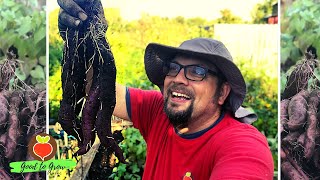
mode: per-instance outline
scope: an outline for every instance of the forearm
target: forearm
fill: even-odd
[[[113,114],[114,115],[118,117],[123,119],[130,120],[128,115],[126,101],[126,86],[116,83],[116,105]]]

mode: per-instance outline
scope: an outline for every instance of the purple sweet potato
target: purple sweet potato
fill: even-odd
[[[9,111],[8,112],[8,108],[9,102],[8,101],[2,93],[0,93],[0,128],[4,128],[4,127],[7,123],[7,119]]]
[[[12,95],[11,99],[10,99],[9,118],[9,126],[8,130],[6,147],[7,147],[6,153],[6,157],[10,160],[13,156],[17,145],[17,140],[21,133],[21,131],[18,116],[18,110],[20,105],[22,101],[22,96],[21,92],[17,91],[15,91]]]
[[[305,179],[309,179],[304,173],[298,165],[297,167],[299,168],[297,169],[290,163],[292,162],[287,161],[285,161],[281,163],[281,171],[283,176],[287,179],[297,179],[295,180],[302,179],[300,180]]]
[[[113,55],[110,48],[109,44],[104,37],[95,39],[97,43],[98,47],[96,47],[96,50],[99,51],[99,60],[100,66],[99,81],[99,85],[101,89],[100,92],[99,97],[101,104],[101,106],[97,116],[96,125],[98,136],[100,140],[102,145],[106,147],[110,147],[115,153],[115,155],[119,158],[119,162],[126,163],[122,151],[116,142],[112,135],[111,126],[111,117],[113,113],[115,107],[116,101],[115,87],[116,73],[116,69]],[[93,24],[95,24],[94,30],[95,34],[100,33],[101,26],[97,17],[93,18]],[[97,14],[104,13],[102,12]],[[108,27],[104,27],[105,29]]]
[[[307,91],[302,91],[297,94],[290,100],[288,109],[289,121],[287,122],[287,126],[289,130],[294,131],[300,129],[306,124],[307,116],[307,102],[306,98],[308,95]]]
[[[8,173],[3,169],[0,169],[0,179],[7,180],[8,179],[12,179]]]
[[[60,107],[58,120],[62,127],[66,132],[68,134],[74,136],[78,140],[80,145],[82,141],[82,132],[80,122],[77,117],[81,109],[81,104],[77,103],[85,96],[85,63],[82,55],[80,57],[77,49],[83,47],[79,45],[80,38],[83,38],[79,32],[79,31],[68,29],[65,33],[66,41],[64,47],[64,53],[62,63],[62,84],[63,98],[60,103]]]
[[[93,78],[91,87],[87,101],[83,113],[82,125],[85,142],[84,146],[77,152],[80,154],[86,152],[94,139],[94,130],[95,128],[102,145],[112,149],[121,162],[126,163],[121,150],[112,135],[111,126],[111,118],[116,102],[115,90],[116,70],[113,54],[112,53],[109,44],[106,39],[105,35],[107,28],[107,24],[104,18],[103,8],[97,3],[89,3],[84,7],[88,15],[88,20],[85,25],[88,33],[88,37],[85,41],[87,49],[86,56],[94,61],[89,62],[93,64]]]
[[[83,109],[82,116],[82,122],[83,140],[83,144],[77,152],[78,156],[84,154],[90,149],[92,145],[95,140],[95,124],[97,113],[99,109],[100,105],[100,102],[98,98],[100,93],[100,89],[96,82],[92,86],[88,96],[90,98],[86,100],[85,105]]]
[[[315,140],[316,139],[318,135],[317,130],[318,121],[317,116],[317,112],[320,100],[320,90],[315,90],[311,92],[308,101],[308,116],[306,133],[305,146],[304,144],[305,150],[305,155],[306,159],[310,159],[314,153],[316,143]]]
[[[301,132],[299,131],[295,131],[290,133],[288,135],[282,139],[282,144],[289,146],[291,145],[295,145],[299,136],[300,136]]]
[[[288,112],[288,107],[290,100],[286,99],[282,100],[280,104],[281,104],[280,115],[280,129],[281,135],[282,133],[285,129],[287,127],[288,117],[289,119]]]

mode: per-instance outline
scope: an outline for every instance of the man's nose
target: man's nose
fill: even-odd
[[[183,67],[173,80],[176,84],[177,83],[188,85],[189,82],[185,75],[185,72]]]

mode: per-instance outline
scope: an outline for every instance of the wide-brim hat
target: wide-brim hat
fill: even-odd
[[[146,73],[150,81],[158,86],[163,93],[164,80],[166,75],[163,71],[163,66],[165,62],[172,61],[177,54],[182,55],[190,55],[190,56],[205,60],[215,65],[223,75],[231,86],[231,90],[228,98],[226,103],[227,106],[234,114],[242,104],[244,100],[246,93],[246,85],[243,77],[238,67],[234,63],[232,57],[227,49],[222,42],[213,39],[205,38],[196,38],[189,40],[185,41],[178,47],[174,47],[160,44],[156,43],[151,43],[146,47],[144,61],[145,65]]]

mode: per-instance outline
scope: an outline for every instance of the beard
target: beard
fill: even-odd
[[[183,87],[175,85],[174,85],[167,89],[167,94],[164,100],[164,111],[166,114],[171,124],[175,127],[183,126],[186,127],[191,119],[191,117],[194,112],[194,94]],[[173,104],[169,104],[169,97],[173,90],[182,90],[188,94],[191,98],[192,99],[190,105],[184,110],[176,111],[175,112],[174,107],[178,105]],[[218,105],[218,100],[221,95],[221,91],[220,88],[217,88],[217,93],[216,91],[212,98],[214,104]],[[198,117],[199,113],[197,113],[193,115]]]
[[[168,95],[165,99],[164,104],[164,110],[166,114],[167,115],[170,122],[174,127],[183,126],[187,126],[193,112],[193,106],[194,102],[192,100],[191,103],[187,108],[188,109],[181,111],[174,111],[171,107],[171,109],[168,107],[169,103],[168,101],[169,97]],[[170,105],[173,106],[175,105]]]

